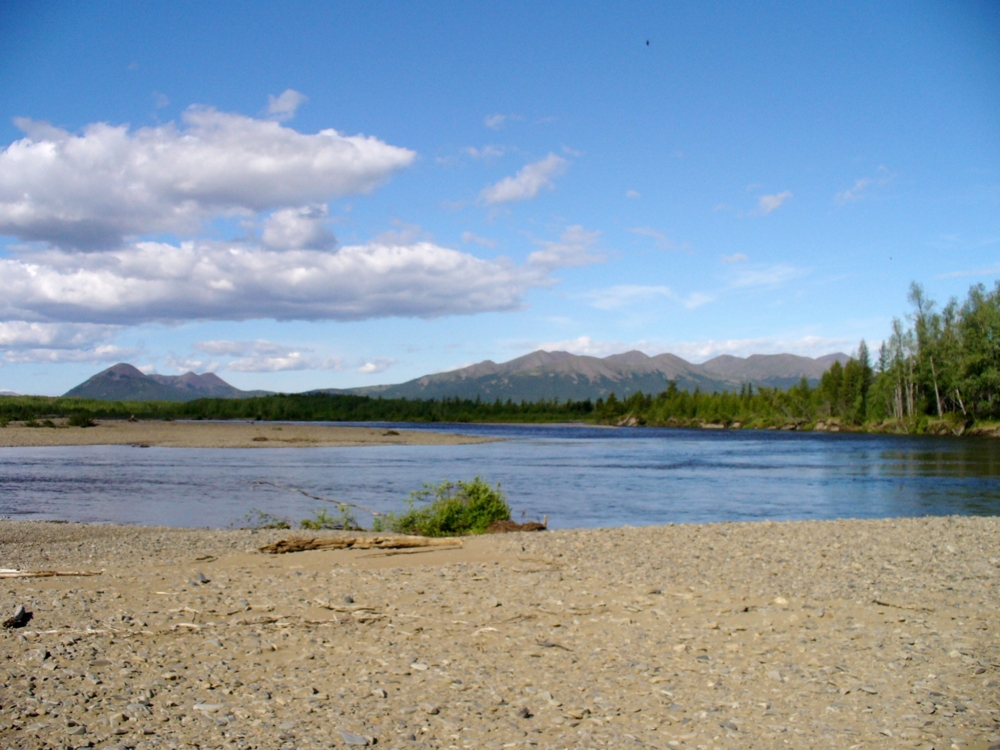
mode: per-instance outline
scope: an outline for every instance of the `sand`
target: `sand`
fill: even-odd
[[[289,532],[190,530],[0,521],[0,567],[103,571],[100,576],[0,580],[0,614],[24,604],[34,615],[24,628],[0,631],[0,747],[259,748],[325,748],[365,742],[388,748],[600,748],[952,748],[982,750],[1000,742],[1000,617],[1000,518],[957,517],[896,520],[694,525],[523,533],[468,539],[460,550],[390,554],[380,551],[319,551],[269,557],[254,550]]]
[[[12,423],[0,430],[0,447],[21,447],[87,445],[128,445],[197,448],[256,448],[390,445],[452,445],[490,442],[495,439],[420,430],[389,430],[366,427],[348,427],[304,423],[161,421],[99,421],[94,428],[66,427],[65,420],[55,420],[56,427],[25,427],[20,423]]]

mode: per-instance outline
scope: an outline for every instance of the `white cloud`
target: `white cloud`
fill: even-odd
[[[747,255],[742,253],[737,253],[730,255],[724,255],[720,256],[722,262],[726,264],[734,264],[748,261],[749,259]]]
[[[654,240],[657,247],[667,250],[686,250],[690,248],[690,244],[686,243],[679,245],[663,233],[648,227],[635,227],[628,230],[631,233],[651,238]]]
[[[158,109],[163,108],[169,105],[170,101],[168,97],[162,93],[154,91],[152,97],[154,102],[154,106]]]
[[[605,261],[605,256],[593,252],[601,233],[597,231],[588,231],[579,225],[572,225],[565,230],[558,241],[536,241],[543,248],[530,253],[527,264],[540,268],[549,269],[587,265]]]
[[[227,370],[241,372],[271,372],[314,369],[325,369],[338,370],[343,367],[342,359],[331,357],[321,361],[312,354],[312,348],[289,346],[265,340],[246,341],[232,340],[213,340],[193,343],[192,348],[216,356],[239,357],[225,365],[215,365]]]
[[[764,287],[773,287],[801,277],[807,274],[807,270],[794,267],[787,264],[777,264],[767,268],[749,269],[740,270],[732,279],[730,285],[735,288]]]
[[[324,319],[353,320],[397,316],[430,317],[518,309],[526,289],[551,284],[548,272],[556,266],[583,262],[584,247],[554,243],[531,255],[550,256],[519,267],[504,259],[486,260],[428,242],[405,245],[370,244],[341,247],[338,251],[297,250],[275,251],[237,243],[190,241],[176,245],[146,241],[105,253],[40,252],[13,259],[0,258],[0,320],[132,324],[151,321],[277,319],[319,320]],[[580,228],[569,228],[563,240],[572,239]]]
[[[639,192],[635,190],[628,190],[626,193],[626,198],[635,200],[640,198],[641,196]]]
[[[493,130],[499,130],[503,128],[508,121],[515,122],[523,121],[525,117],[515,114],[494,114],[484,117],[484,125]]]
[[[304,249],[325,250],[332,249],[336,244],[336,238],[327,225],[328,215],[328,208],[324,205],[282,209],[274,212],[265,220],[262,235],[262,241],[265,246],[275,250],[294,249]]]
[[[182,373],[187,372],[213,372],[220,367],[219,362],[206,362],[202,360],[180,357],[172,354],[165,357],[164,363],[166,367],[170,368]]]
[[[45,323],[14,320],[0,323],[0,349],[31,349],[35,348],[58,349],[77,349],[105,340],[118,330],[117,326],[69,323]]]
[[[883,164],[878,169],[875,177],[865,177],[857,179],[852,187],[843,191],[837,193],[834,197],[834,202],[841,206],[865,198],[870,188],[883,187],[892,180],[893,176]]]
[[[140,351],[132,348],[124,348],[112,345],[102,345],[83,349],[49,348],[14,349],[6,351],[3,355],[4,361],[11,363],[45,363],[49,364],[66,363],[117,362],[126,360]]]
[[[223,214],[250,214],[277,209],[324,203],[332,197],[367,192],[413,161],[415,153],[366,136],[343,136],[331,128],[309,136],[275,122],[219,112],[208,107],[190,107],[184,112],[180,128],[173,123],[131,131],[127,125],[90,124],[79,135],[20,117],[15,123],[28,135],[0,152],[0,233],[59,246],[91,249],[115,249],[126,237],[156,232],[195,233],[206,218]]]
[[[492,248],[496,247],[498,243],[494,240],[480,236],[468,231],[464,231],[461,236],[462,242],[468,244],[472,243]]]
[[[487,160],[502,157],[506,152],[505,146],[489,145],[485,145],[479,149],[472,147],[468,147],[464,149],[466,154],[474,159],[481,160]]]
[[[769,195],[764,195],[759,198],[757,213],[760,215],[767,215],[777,209],[787,200],[793,197],[792,191],[784,191],[780,193]]]
[[[592,305],[598,309],[607,310],[617,309],[635,303],[661,297],[674,301],[689,309],[693,309],[712,301],[713,297],[696,291],[686,296],[679,295],[671,287],[663,285],[616,285],[605,289],[595,291],[590,294],[593,300]]]
[[[266,372],[293,371],[311,369],[315,369],[320,365],[317,360],[298,351],[291,351],[283,355],[270,355],[256,354],[233,361],[226,365],[227,370],[239,372]]]
[[[377,374],[383,372],[396,363],[397,359],[384,357],[375,357],[361,363],[356,372],[363,374]]]
[[[299,106],[308,100],[308,97],[301,93],[292,89],[287,89],[283,93],[276,97],[272,95],[268,95],[268,101],[267,114],[273,119],[279,121],[286,121],[293,118]]]
[[[550,152],[544,159],[527,165],[517,172],[515,176],[506,178],[482,190],[480,194],[480,200],[489,205],[526,200],[536,197],[542,189],[554,189],[553,178],[563,173],[569,165],[568,161]]]

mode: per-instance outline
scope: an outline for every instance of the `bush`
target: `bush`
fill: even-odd
[[[288,520],[257,509],[252,509],[246,513],[244,520],[246,525],[240,528],[259,529],[290,529],[291,525]]]
[[[314,531],[323,530],[362,530],[347,504],[339,504],[340,515],[335,517],[328,515],[325,508],[314,511],[314,517],[310,519],[303,519],[300,523],[300,528]]]
[[[470,482],[453,482],[445,481],[438,485],[425,484],[422,489],[411,494],[408,511],[400,515],[390,514],[383,518],[376,518],[375,530],[391,530],[395,532],[434,537],[484,533],[491,522],[510,520],[510,508],[498,484],[495,488],[477,477]],[[429,503],[423,507],[415,507],[419,503]]]
[[[70,416],[67,422],[68,426],[86,428],[96,426],[96,423],[87,412],[76,412]]]

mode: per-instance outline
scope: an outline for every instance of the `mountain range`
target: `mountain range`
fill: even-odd
[[[146,374],[129,364],[119,363],[101,372],[67,392],[64,396],[114,401],[187,401],[202,398],[243,398],[261,395],[269,395],[269,391],[242,391],[227,383],[213,373],[198,374],[190,372],[177,376]]]
[[[846,362],[849,356],[839,352],[814,359],[790,354],[758,355],[743,358],[725,354],[696,365],[668,352],[652,357],[636,350],[601,358],[540,350],[501,364],[489,360],[451,371],[424,376],[404,383],[345,389],[317,389],[308,393],[349,394],[416,399],[465,398],[490,400],[536,401],[542,399],[577,400],[605,398],[613,392],[623,398],[639,391],[652,395],[667,389],[672,381],[682,390],[732,391],[748,383],[758,386],[786,388],[799,382],[802,376],[815,385],[834,361]],[[67,392],[64,396],[111,400],[149,400],[186,401],[201,398],[244,398],[272,393],[268,391],[241,391],[212,373],[197,374],[190,372],[178,376],[146,375],[132,365],[121,363],[108,368]]]
[[[848,356],[842,353],[829,354],[815,359],[790,354],[756,355],[744,358],[724,354],[700,364],[693,364],[675,355],[667,353],[651,357],[637,350],[601,358],[540,350],[500,365],[490,360],[455,370],[421,377],[404,383],[341,390],[329,389],[320,392],[378,395],[388,398],[424,399],[449,397],[536,401],[542,399],[576,400],[605,398],[613,392],[621,398],[639,391],[655,394],[667,389],[671,380],[682,390],[723,391],[737,390],[747,382],[757,386],[786,388],[799,382],[803,376],[814,386],[834,361],[847,362]]]

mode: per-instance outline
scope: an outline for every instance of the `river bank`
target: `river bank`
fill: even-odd
[[[459,445],[492,442],[493,438],[420,430],[386,429],[301,423],[169,421],[146,420],[133,422],[122,420],[99,420],[93,427],[69,427],[64,420],[52,420],[53,426],[30,427],[20,422],[10,423],[0,431],[0,447],[26,447],[92,445],[124,445],[193,448],[260,448],[395,445]]]
[[[902,520],[719,524],[561,531],[468,538],[460,549],[398,554],[393,550],[319,551],[270,557],[255,550],[290,532],[221,531],[0,521],[0,544],[4,567],[102,573],[95,576],[5,579],[0,612],[22,603],[34,616],[24,628],[2,631],[0,743],[20,748],[65,746],[318,748],[377,741],[379,747],[595,747],[628,744],[656,748],[909,747],[983,750],[1000,740],[1000,645],[997,641],[1000,518],[943,517]]]

